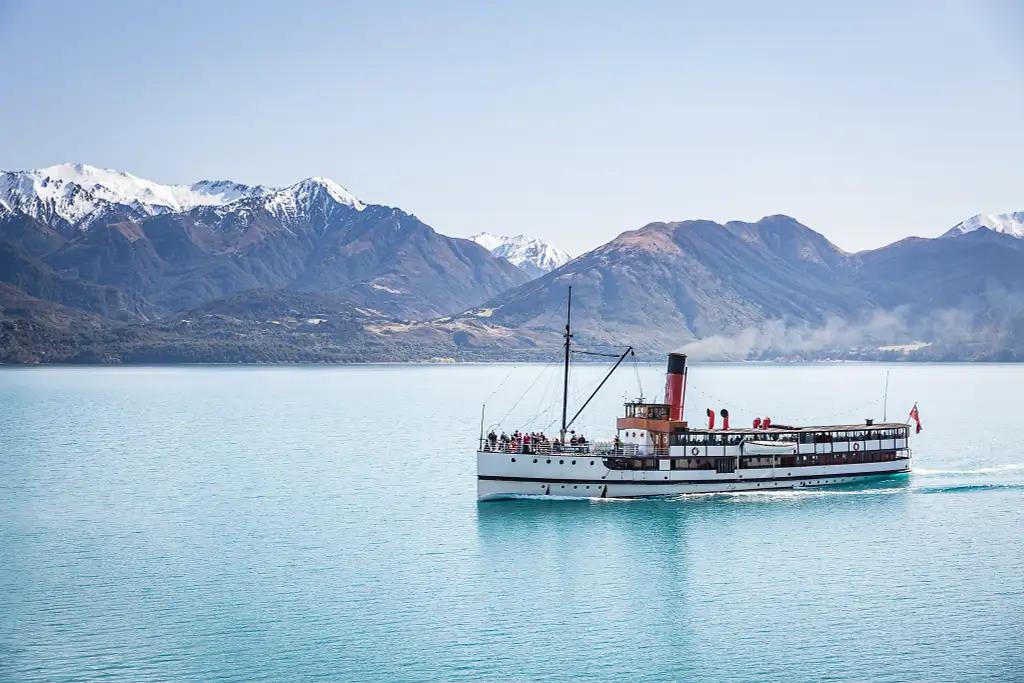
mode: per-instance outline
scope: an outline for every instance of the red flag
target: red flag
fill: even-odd
[[[916,433],[920,433],[922,430],[922,426],[917,405],[916,402],[910,412],[909,419],[913,420],[916,424]]]

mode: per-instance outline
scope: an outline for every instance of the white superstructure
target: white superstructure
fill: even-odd
[[[690,430],[684,426],[670,436],[670,447],[662,448],[610,443],[563,447],[557,444],[492,446],[486,439],[477,453],[478,499],[487,500],[530,495],[584,497],[633,497],[738,491],[752,491],[852,483],[911,471],[908,427],[904,424],[865,424],[857,425],[801,428],[771,426],[766,429],[744,429]],[[647,429],[635,428],[618,431],[636,433]]]

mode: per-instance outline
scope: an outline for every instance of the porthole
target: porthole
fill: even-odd
[[[539,461],[535,458],[533,460],[534,465],[535,464]]]
[[[560,487],[564,489],[565,487],[565,485],[563,485]]]
[[[516,458],[512,457],[514,458],[511,458],[511,462],[516,462]]]
[[[591,462],[590,460],[590,464],[592,467],[595,463],[596,462],[592,460]]]
[[[551,460],[549,459],[547,459],[546,462],[547,464],[551,464]]]
[[[579,487],[576,485],[574,485],[573,488],[576,489]]]
[[[573,460],[571,464],[574,465],[576,465],[576,460]]]
[[[564,464],[564,460],[560,460],[559,463],[560,464]]]

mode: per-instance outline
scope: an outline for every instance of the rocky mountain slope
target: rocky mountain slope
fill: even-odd
[[[519,235],[511,237],[498,236],[483,232],[469,238],[489,250],[493,256],[505,258],[534,278],[539,277],[567,263],[571,258],[567,253],[539,239]]]
[[[71,282],[108,287],[139,297],[146,305],[125,308],[142,318],[158,317],[241,291],[263,288],[332,293],[355,304],[388,315],[421,320],[461,311],[528,279],[527,274],[473,242],[441,235],[412,215],[391,207],[364,204],[335,182],[313,177],[282,189],[207,181],[188,186],[162,186],[130,175],[83,166],[62,166],[36,171],[3,174],[0,195],[8,208],[0,216],[0,238],[48,267],[57,276]],[[75,306],[59,289],[38,290],[41,297]],[[0,280],[10,281],[0,269]]]
[[[652,224],[625,234],[545,276],[498,296],[473,313],[496,323],[538,332],[559,327],[568,286],[573,285],[574,327],[579,341],[592,344],[630,343],[656,354],[707,339],[720,341],[689,348],[695,355],[725,347],[738,356],[775,353],[784,357],[800,352],[839,350],[844,353],[922,339],[931,343],[928,352],[948,357],[996,357],[1001,353],[1024,354],[1024,304],[1024,241],[982,228],[951,239],[908,239],[880,249],[856,254],[844,253],[819,234],[786,216],[771,216],[755,223],[694,221]]]
[[[772,216],[753,224],[737,222],[721,225],[708,221],[652,224],[624,234],[543,277],[500,295],[484,306],[493,322],[541,330],[563,305],[568,284],[573,286],[575,329],[595,342],[608,343],[626,340],[643,340],[646,346],[671,349],[694,339],[714,334],[730,334],[767,320],[782,317],[803,321],[818,319],[831,312],[851,316],[870,303],[860,292],[847,291],[840,279],[850,257],[816,233],[785,216]]]

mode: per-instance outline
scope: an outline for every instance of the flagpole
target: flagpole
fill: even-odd
[[[887,370],[886,375],[885,388],[883,402],[883,423],[887,423],[887,399],[889,382],[890,370]]]

